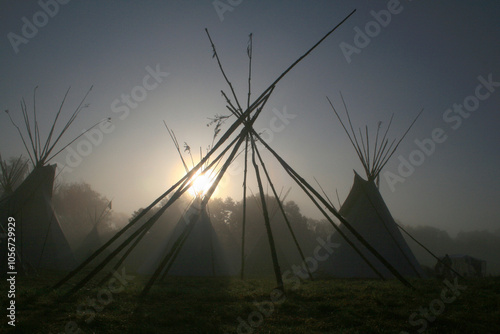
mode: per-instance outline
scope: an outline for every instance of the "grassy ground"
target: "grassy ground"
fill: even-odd
[[[342,279],[288,283],[286,297],[273,290],[273,280],[248,280],[213,278],[170,278],[154,287],[146,298],[141,301],[138,297],[145,282],[144,278],[136,276],[112,280],[100,286],[86,288],[77,294],[65,299],[62,291],[52,291],[46,287],[62,276],[54,273],[44,273],[38,277],[17,277],[16,328],[9,327],[4,314],[0,329],[2,333],[201,333],[398,333],[404,331],[415,333],[425,327],[427,333],[500,333],[500,278],[458,280],[458,286],[451,290],[440,280],[435,279],[412,281],[416,291],[410,290],[397,281],[357,280]],[[2,308],[6,314],[7,285],[4,279],[0,285],[2,292]]]

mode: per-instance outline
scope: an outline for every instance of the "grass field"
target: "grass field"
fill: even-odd
[[[444,284],[442,280],[432,279],[411,281],[416,290],[408,289],[397,281],[359,280],[336,279],[301,282],[296,280],[288,283],[286,297],[274,290],[273,280],[241,280],[233,278],[187,278],[171,277],[153,287],[149,295],[142,300],[138,297],[145,282],[145,278],[136,276],[124,276],[113,279],[100,286],[87,288],[68,298],[63,298],[63,293],[68,287],[58,292],[48,288],[61,274],[44,273],[37,277],[18,277],[16,293],[16,328],[8,326],[5,314],[0,332],[5,333],[225,333],[405,333],[417,333],[425,328],[427,333],[500,333],[500,278],[470,279]],[[1,284],[2,292],[2,305],[7,305],[6,297],[7,285],[4,279]]]

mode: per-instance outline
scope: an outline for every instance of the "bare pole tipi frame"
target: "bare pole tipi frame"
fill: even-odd
[[[245,138],[245,149],[243,187],[243,207],[242,222],[241,255],[241,261],[240,278],[243,279],[245,271],[245,245],[247,186],[248,162],[249,149],[251,149],[252,161],[259,190],[261,204],[261,208],[264,218],[266,231],[270,248],[274,271],[278,286],[282,287],[281,272],[278,261],[275,243],[271,227],[271,222],[272,216],[270,216],[264,193],[262,180],[259,167],[257,163],[256,156],[257,156],[268,183],[271,187],[274,197],[303,262],[305,263],[305,256],[299,244],[283,207],[282,202],[276,190],[261,156],[257,148],[255,139],[252,133],[248,133]],[[237,118],[242,117],[243,111],[241,107],[232,85],[226,75],[214,44],[207,30],[208,36],[212,45],[214,56],[217,60],[220,69],[226,81],[232,92],[236,107],[223,91],[222,93],[226,100],[228,110]],[[253,35],[250,33],[247,51],[247,55],[249,59],[248,78],[247,110],[250,106],[251,94],[252,63],[253,41]],[[308,267],[306,268],[310,279],[314,279]],[[245,122],[249,121],[248,117]]]
[[[227,103],[227,107],[236,118],[234,122],[219,139],[207,154],[183,177],[164,193],[154,201],[104,245],[79,266],[57,283],[53,288],[58,288],[67,282],[88,265],[105,249],[122,237],[126,231],[135,226],[136,230],[127,237],[104,259],[99,263],[82,279],[71,288],[67,294],[75,293],[91,280],[109,263],[128,247],[135,245],[138,237],[152,227],[163,213],[191,187],[197,174],[209,170],[217,164],[222,164],[210,189],[206,192],[201,200],[201,209],[205,207],[226,171],[237,155],[241,146],[245,143],[245,158],[252,154],[252,160],[260,192],[264,217],[269,240],[278,288],[284,289],[269,221],[269,214],[266,206],[260,171],[257,162],[260,152],[254,142],[259,141],[277,160],[287,173],[300,187],[335,228],[336,226],[329,214],[334,216],[347,226],[361,243],[371,252],[402,282],[407,286],[411,286],[405,278],[400,274],[372,247],[350,225],[323,197],[265,142],[253,128],[253,124],[264,108],[277,84],[302,60],[308,55],[353,14],[354,10],[284,71],[268,88],[243,110],[237,98],[234,90],[223,69],[211,38],[207,31],[214,53],[224,77],[230,88],[235,104],[223,93]],[[190,218],[184,231],[174,243],[173,247],[164,257],[142,291],[142,296],[146,295],[164,270],[169,264],[176,251],[191,231],[199,218],[199,214],[194,214]],[[136,226],[139,220],[150,210],[168,196],[168,199],[155,214],[140,226]],[[233,136],[241,125],[244,125],[236,136]],[[202,167],[211,159],[204,171]],[[323,206],[330,212],[324,211]],[[223,146],[229,140],[229,144]]]

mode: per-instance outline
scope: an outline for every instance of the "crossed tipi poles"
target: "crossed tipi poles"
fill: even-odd
[[[59,288],[92,262],[107,248],[114,243],[117,247],[69,290],[68,294],[75,293],[91,280],[123,251],[124,252],[113,268],[117,269],[164,212],[192,186],[197,175],[206,173],[220,165],[212,184],[202,197],[200,203],[201,210],[190,216],[184,230],[175,241],[172,247],[164,256],[142,291],[143,296],[147,294],[155,282],[165,271],[196,224],[219,183],[241,148],[244,148],[245,163],[243,181],[243,206],[245,210],[247,173],[250,162],[253,167],[259,189],[262,210],[277,284],[280,289],[284,289],[273,236],[270,224],[269,212],[264,193],[261,170],[270,185],[282,212],[284,211],[256,142],[264,146],[293,180],[337,231],[358,253],[383,280],[384,278],[355,245],[335,224],[331,215],[337,218],[368,251],[374,255],[394,276],[407,286],[411,287],[410,283],[353,228],[325,198],[317,191],[284,160],[274,149],[269,146],[253,128],[253,124],[263,110],[277,84],[302,60],[307,56],[350,17],[354,14],[354,10],[284,71],[280,76],[251,103],[251,38],[248,50],[249,61],[249,87],[246,108],[242,107],[224,70],[214,44],[207,29],[207,34],[213,49],[213,55],[231,92],[232,100],[223,92],[222,93],[226,100],[228,109],[236,119],[205,156],[177,182],[142,211],[120,231],[86,260],[57,283],[53,288]],[[144,222],[140,219],[164,199],[158,211],[150,218]],[[242,267],[240,275],[244,276],[244,256],[242,253]],[[133,234],[123,235],[133,227],[135,227]],[[243,219],[243,240],[246,220]],[[118,239],[123,236],[124,240],[118,244]]]

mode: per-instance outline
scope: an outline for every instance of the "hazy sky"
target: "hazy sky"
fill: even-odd
[[[85,181],[112,200],[115,210],[129,213],[148,204],[182,176],[183,168],[162,122],[166,121],[175,132],[180,143],[187,141],[194,151],[209,146],[214,128],[207,127],[208,117],[227,113],[220,89],[228,91],[212,53],[204,28],[209,29],[227,73],[242,101],[246,100],[248,60],[246,54],[249,33],[253,33],[253,92],[255,97],[298,57],[355,8],[356,13],[279,84],[255,126],[258,131],[266,129],[270,144],[300,173],[312,183],[315,176],[333,199],[337,188],[342,201],[347,196],[353,179],[353,168],[362,173],[362,167],[326,100],[326,95],[342,111],[339,90],[343,93],[355,124],[375,131],[379,120],[386,126],[391,114],[395,114],[391,135],[398,138],[421,108],[425,111],[383,171],[380,190],[396,219],[411,225],[431,225],[455,233],[461,230],[500,229],[498,214],[500,179],[498,175],[500,134],[498,130],[500,98],[500,4],[496,1],[333,1],[329,0],[305,1],[219,1],[73,1],[55,6],[55,0],[23,1],[1,1],[0,27],[2,39],[0,97],[2,111],[8,109],[18,122],[22,122],[19,101],[24,96],[31,109],[33,88],[38,85],[37,105],[42,133],[46,134],[67,88],[72,86],[64,112],[65,121],[90,86],[94,87],[86,102],[91,105],[82,112],[63,142],[67,142],[102,118],[112,117],[111,126],[93,135],[94,144],[85,136],[53,160],[62,166],[69,163],[60,176],[65,182]],[[0,151],[4,158],[24,153],[22,143],[3,112],[0,116]],[[296,200],[307,216],[320,217],[270,157],[266,155],[276,186],[293,189],[288,198]],[[236,169],[223,182],[216,195],[241,199],[242,173]],[[387,171],[400,176],[390,185],[386,178]],[[414,170],[400,169],[401,161],[408,161]],[[423,153],[415,141],[427,144]]]

